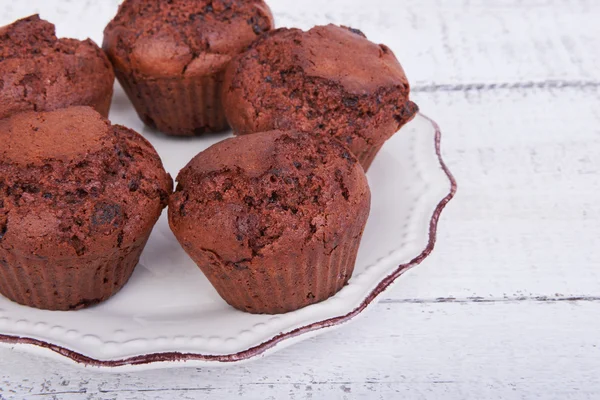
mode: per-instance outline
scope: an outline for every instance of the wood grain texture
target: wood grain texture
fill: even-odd
[[[67,366],[14,351],[0,349],[0,399],[197,399],[201,398],[296,399],[467,399],[594,399],[600,397],[600,363],[596,317],[600,311],[600,115],[600,2],[593,0],[371,0],[368,7],[360,0],[271,0],[278,25],[309,26],[328,22],[341,23],[362,29],[371,39],[388,44],[398,55],[413,85],[414,98],[424,113],[434,118],[443,129],[443,154],[459,183],[458,195],[441,217],[437,249],[423,264],[406,275],[369,314],[341,330],[321,336],[244,366],[209,370],[184,369],[113,375]],[[32,0],[25,2],[0,0],[0,25],[35,12],[57,23],[59,35],[100,39],[103,27],[116,9],[118,0]]]
[[[111,376],[62,366],[58,369],[54,363],[18,353],[3,354],[3,363],[14,363],[27,373],[27,382],[17,382],[3,370],[0,380],[4,396],[10,396],[10,390],[18,391],[26,398],[152,399],[161,398],[190,399],[198,398],[299,399],[371,399],[422,398],[527,399],[543,393],[543,399],[564,399],[571,395],[587,398],[600,389],[600,378],[597,373],[597,361],[600,351],[596,332],[584,328],[591,316],[600,312],[600,302],[518,302],[457,304],[453,303],[381,304],[360,321],[346,328],[303,343],[247,365],[217,369],[163,370]]]

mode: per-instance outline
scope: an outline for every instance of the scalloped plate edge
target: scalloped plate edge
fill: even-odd
[[[189,353],[177,353],[173,352],[149,354],[118,360],[97,360],[60,346],[36,339],[24,337],[5,335],[0,335],[0,345],[23,350],[62,361],[69,360],[77,364],[117,372],[122,372],[128,370],[142,370],[179,367],[188,367],[228,365],[232,363],[238,364],[262,357],[324,332],[333,330],[354,319],[360,315],[370,306],[376,304],[376,299],[392,286],[396,279],[412,268],[420,264],[433,250],[436,242],[438,221],[443,210],[448,203],[456,194],[457,184],[455,179],[443,160],[441,153],[441,131],[437,123],[423,114],[418,114],[425,119],[435,128],[435,149],[440,165],[450,182],[450,191],[437,205],[430,220],[427,245],[419,255],[407,263],[399,265],[397,269],[382,280],[362,302],[359,306],[352,311],[344,315],[317,322],[286,332],[277,335],[261,344],[240,352],[228,355],[208,355]]]

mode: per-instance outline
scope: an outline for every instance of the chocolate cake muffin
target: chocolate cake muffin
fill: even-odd
[[[50,112],[26,112],[0,121],[0,239],[0,293],[19,304],[53,310],[69,310],[82,308],[105,300],[121,289],[131,275],[149,236],[172,190],[172,182],[153,147],[139,134],[122,126],[112,125],[90,107],[73,107]]]
[[[0,28],[0,119],[25,111],[49,111],[76,105],[94,107],[104,118],[108,116],[113,91],[114,75],[112,67],[103,51],[91,40],[60,39],[56,38],[54,25],[34,15],[27,18],[19,20],[10,25]]]
[[[331,137],[293,132],[273,131],[224,140],[196,156],[179,174],[177,190],[169,200],[169,221],[175,235],[186,251],[201,269],[219,293],[231,306],[247,312],[272,314],[288,312],[326,299],[338,292],[347,282],[352,274],[357,253],[370,208],[370,192],[364,172],[357,160],[346,147]]]
[[[276,129],[286,130],[290,129],[332,135],[348,146],[366,170],[384,143],[416,114],[418,108],[409,98],[409,84],[401,66],[392,52],[388,47],[369,42],[363,33],[357,30],[333,25],[315,27],[306,32],[296,29],[279,29],[268,33],[259,39],[244,53],[231,62],[226,72],[223,90],[223,100],[227,118],[235,133],[240,135]]]
[[[270,10],[262,0],[125,0],[114,18],[105,29],[103,46],[114,65],[117,77],[128,95],[141,119],[148,125],[170,135],[192,135],[226,130],[228,126],[221,104],[221,89],[224,70],[232,58],[243,50],[262,33],[273,28],[273,20]]]

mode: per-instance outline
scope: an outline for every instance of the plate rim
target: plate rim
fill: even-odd
[[[419,111],[418,115],[428,121],[433,127],[435,131],[434,141],[436,154],[441,168],[446,175],[450,182],[450,191],[437,205],[430,220],[427,245],[421,253],[408,262],[400,265],[390,274],[380,281],[359,306],[345,315],[333,317],[325,320],[314,322],[287,332],[283,332],[262,343],[245,350],[236,353],[225,355],[210,355],[195,353],[165,352],[145,354],[116,360],[98,360],[61,346],[50,343],[43,340],[26,337],[0,334],[0,344],[27,345],[49,350],[73,361],[77,364],[91,367],[112,368],[135,366],[163,363],[179,363],[188,361],[227,364],[250,360],[266,354],[282,343],[309,333],[333,328],[346,323],[360,315],[387,289],[394,283],[396,279],[412,268],[418,265],[432,253],[437,239],[437,226],[442,212],[446,206],[455,196],[457,189],[457,182],[444,161],[441,152],[441,131],[439,124]]]

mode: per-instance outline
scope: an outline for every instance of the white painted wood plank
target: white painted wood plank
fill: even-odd
[[[439,240],[435,251],[422,265],[409,272],[386,297],[391,298],[481,297],[494,298],[533,296],[592,296],[600,294],[600,225],[600,108],[600,88],[537,89],[488,90],[453,92],[419,93],[414,97],[425,112],[431,115],[440,123],[443,133],[442,149],[446,160],[460,184],[457,195],[444,212],[439,227]]]
[[[485,399],[590,399],[600,391],[600,351],[597,330],[590,328],[590,317],[600,313],[600,301],[558,302],[521,301],[484,303],[406,303],[380,304],[368,315],[344,329],[313,339],[251,364],[223,369],[183,369],[112,375],[60,365],[42,359],[5,350],[0,351],[0,394],[6,398],[19,394],[26,398],[68,398],[62,392],[84,392],[85,396],[74,396],[70,398],[175,399],[213,398],[280,399],[388,399],[395,398],[416,399],[433,398],[456,399],[468,398]]]
[[[600,23],[600,2],[592,0],[541,0],[529,1],[507,0],[371,0],[366,6],[363,1],[333,0],[326,1],[312,0],[272,0],[268,2],[273,9],[278,26],[298,26],[306,29],[316,24],[336,23],[350,25],[365,31],[372,40],[386,43],[394,50],[404,66],[413,85],[536,81],[549,79],[592,82],[600,80],[600,51]],[[82,38],[89,37],[101,43],[104,26],[114,16],[119,0],[92,0],[80,1],[58,0],[42,0],[14,1],[4,0],[0,5],[0,25],[35,12],[56,23],[60,35]]]
[[[282,23],[306,28],[316,23],[320,24],[330,22],[360,27],[374,40],[387,43],[398,55],[413,83],[440,82],[444,83],[537,80],[545,78],[564,79],[598,79],[598,53],[591,55],[588,50],[600,47],[600,28],[596,22],[600,15],[600,3],[591,1],[524,1],[488,0],[470,1],[416,0],[412,1],[382,0],[369,2],[369,7],[362,2],[335,1],[320,2],[317,8],[306,7],[306,2],[277,1],[273,3]]]
[[[600,290],[599,264],[600,170],[600,83],[600,3],[593,0],[405,0],[372,0],[367,7],[361,1],[271,0],[279,23],[304,27],[325,22],[345,23],[363,29],[372,39],[389,44],[398,55],[415,87],[415,97],[424,111],[442,124],[444,155],[459,180],[459,193],[441,219],[438,248],[424,264],[407,275],[368,316],[339,331],[319,337],[248,365],[220,370],[173,370],[114,376],[71,367],[0,348],[0,398],[115,399],[276,398],[309,399],[403,398],[484,399],[597,399],[600,389],[597,324]],[[100,39],[103,27],[115,11],[117,0],[33,0],[17,2],[5,0],[0,1],[0,25],[37,11],[58,24],[59,35]],[[517,298],[541,297],[586,296],[588,301],[508,301]],[[489,302],[436,303],[436,297],[483,298]]]

